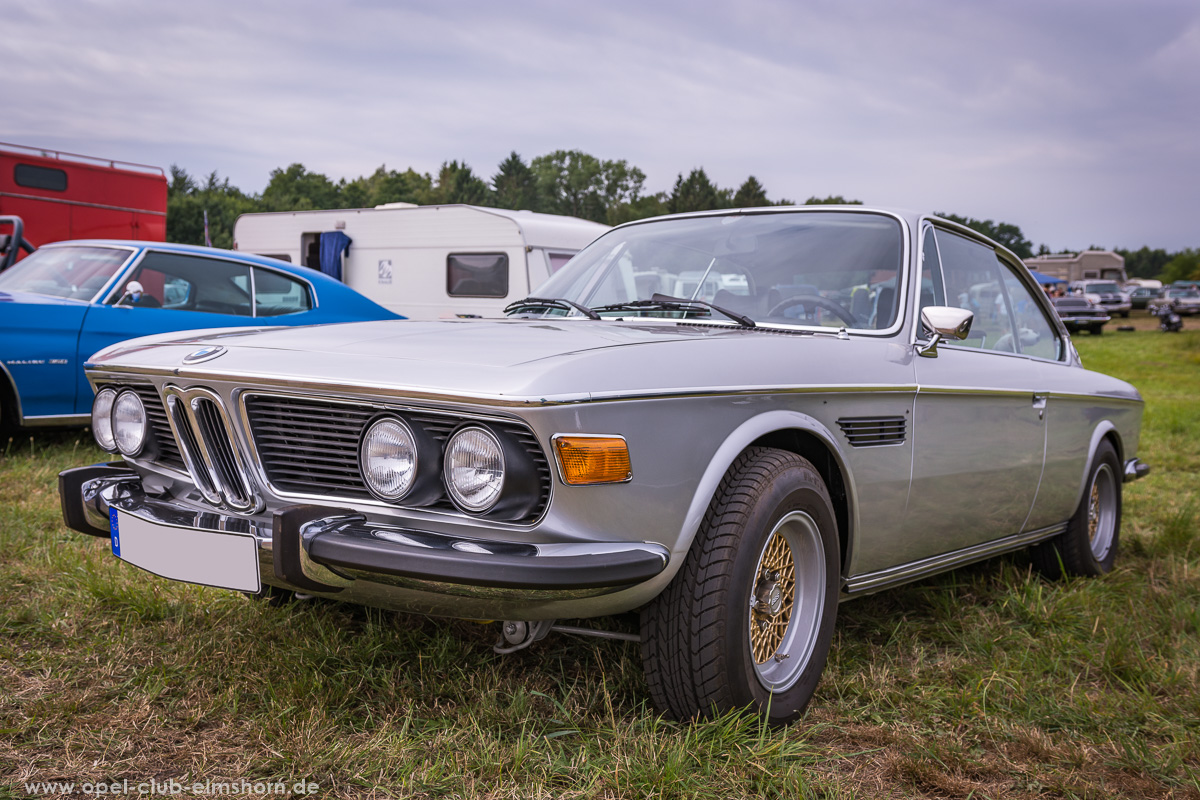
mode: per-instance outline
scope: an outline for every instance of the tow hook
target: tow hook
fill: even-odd
[[[501,637],[493,647],[493,651],[498,654],[509,654],[519,651],[544,638],[550,631],[556,620],[538,620],[529,622],[523,621],[506,621],[501,624]]]

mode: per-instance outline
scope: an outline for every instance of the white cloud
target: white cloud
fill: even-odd
[[[1042,2],[791,2],[776,0],[589,4],[530,1],[426,3],[213,0],[200,3],[111,2],[34,4],[0,0],[0,59],[7,80],[6,139],[140,162],[176,163],[197,174],[216,170],[249,192],[262,190],[271,169],[296,161],[336,179],[368,173],[380,164],[433,172],[443,160],[464,160],[486,178],[512,149],[527,159],[557,149],[581,149],[603,158],[623,158],[646,171],[648,190],[668,190],[677,175],[700,165],[722,186],[735,186],[754,173],[774,197],[843,194],[864,200],[1017,222],[1031,238],[1058,247],[1097,243],[1175,248],[1200,244],[1191,214],[1199,198],[1200,12],[1191,3]]]

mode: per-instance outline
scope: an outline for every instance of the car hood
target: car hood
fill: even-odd
[[[806,364],[804,372],[796,371],[796,384],[847,383],[852,372],[867,372],[847,365],[873,363],[883,352],[890,361],[911,362],[910,348],[865,338],[798,334],[721,325],[678,324],[666,321],[510,320],[447,320],[443,321],[390,321],[275,329],[232,329],[143,337],[99,351],[88,364],[97,370],[168,372],[184,379],[227,379],[245,382],[378,390],[384,392],[524,402],[591,398],[638,393],[674,393],[722,387],[757,388],[780,385],[781,364]],[[198,352],[207,348],[223,348],[207,355]]]

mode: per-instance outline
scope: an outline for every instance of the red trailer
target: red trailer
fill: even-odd
[[[24,237],[34,248],[53,241],[84,238],[111,238],[166,241],[167,180],[162,168],[0,142],[0,216],[17,216],[24,221]]]

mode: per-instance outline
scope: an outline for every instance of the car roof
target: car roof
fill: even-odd
[[[186,244],[137,240],[109,239],[79,239],[60,241],[49,243],[38,249],[68,246],[80,246],[126,248],[141,250],[151,249],[162,252],[230,259],[283,271],[314,283],[328,283],[340,286],[344,284],[314,269],[295,265],[281,260],[240,251]]]

